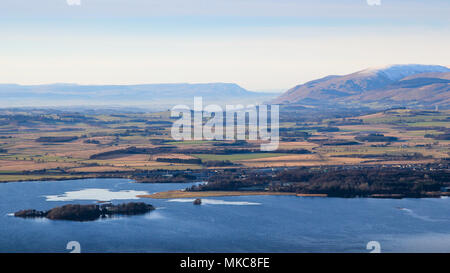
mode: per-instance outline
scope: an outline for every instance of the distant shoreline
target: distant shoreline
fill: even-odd
[[[278,192],[256,191],[194,191],[173,190],[171,191],[160,192],[156,193],[147,195],[139,195],[136,197],[145,198],[160,199],[183,198],[213,197],[236,196],[242,196],[265,195],[286,195],[295,196],[297,193],[287,192]]]
[[[174,190],[170,190],[172,191],[159,192],[147,195],[138,195],[137,197],[141,198],[162,199],[185,198],[215,197],[238,196],[260,196],[264,195],[279,196],[312,197],[324,198],[328,197],[341,198],[363,198],[386,199],[420,198],[439,198],[443,197],[450,196],[450,192],[428,192],[422,196],[414,197],[398,194],[374,194],[366,196],[351,196],[346,197],[342,196],[330,196],[327,194],[310,194],[290,192],[279,192],[257,191],[196,191]]]
[[[415,198],[433,198],[448,197],[450,196],[450,192],[427,192],[419,196],[411,196],[400,194],[373,194],[366,196],[331,196],[326,193],[308,193],[261,191],[197,191],[173,190],[171,191],[159,192],[152,194],[136,196],[140,198],[162,199],[183,198],[217,197],[234,196],[261,196],[265,195],[278,196],[316,197],[321,198],[331,197],[342,198],[359,198],[392,199]],[[33,177],[27,177],[22,180],[4,181],[0,181],[0,183],[28,182],[47,181],[55,181],[74,180],[91,179],[95,178],[100,179],[116,178],[117,179],[130,179],[136,181],[128,175],[116,175],[94,175],[72,176],[61,176],[37,177],[33,179]]]

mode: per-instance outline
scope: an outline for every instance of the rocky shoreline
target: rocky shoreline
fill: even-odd
[[[98,205],[90,204],[86,205],[74,204],[70,204],[54,208],[47,211],[40,211],[33,209],[22,210],[14,213],[14,217],[29,218],[46,218],[52,220],[88,221],[93,221],[103,217],[107,217],[113,215],[135,215],[144,214],[155,209],[152,205],[142,202],[129,202],[131,203],[117,204],[119,205],[107,204]]]

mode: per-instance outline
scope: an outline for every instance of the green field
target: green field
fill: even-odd
[[[226,160],[233,161],[246,160],[262,158],[266,158],[282,156],[289,155],[285,153],[244,153],[242,154],[231,154],[227,155],[205,154],[193,154],[194,157],[201,159],[205,161],[222,161]]]

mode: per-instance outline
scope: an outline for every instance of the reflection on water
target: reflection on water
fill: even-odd
[[[212,199],[201,199],[202,203],[202,204],[213,205],[262,205],[259,203],[254,202],[234,201],[228,201]],[[191,203],[195,201],[195,199],[183,198],[179,198],[181,199],[172,199],[168,200],[168,202],[172,202]]]
[[[160,211],[159,209],[155,209],[157,210],[153,211],[150,213],[145,214],[145,218],[149,220],[157,220],[164,219],[165,217]]]
[[[46,197],[47,201],[63,201],[86,200],[108,201],[117,200],[128,200],[139,199],[136,195],[145,195],[149,193],[145,191],[126,190],[116,191],[111,191],[108,189],[104,189],[92,188],[90,189],[86,189],[75,191],[68,191],[63,194],[59,195],[47,195]]]

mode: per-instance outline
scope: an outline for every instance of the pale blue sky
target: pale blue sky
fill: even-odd
[[[330,74],[345,74],[368,67],[399,63],[416,63],[450,65],[450,0],[419,1],[409,0],[381,0],[381,6],[370,6],[363,0],[310,1],[280,0],[164,0],[160,1],[118,0],[81,0],[80,6],[69,6],[65,0],[0,0],[0,83],[17,83],[28,84],[62,82],[86,84],[116,84],[194,82],[235,82],[250,90],[282,90],[312,79]]]

